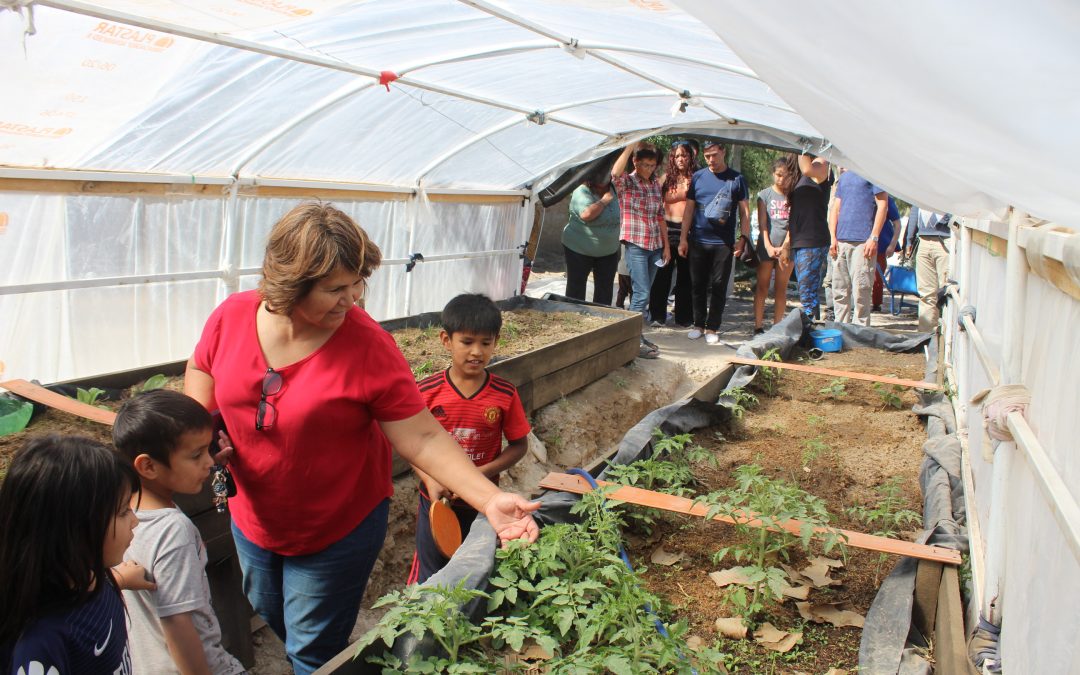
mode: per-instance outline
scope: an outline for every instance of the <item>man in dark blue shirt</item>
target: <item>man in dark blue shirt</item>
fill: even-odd
[[[693,328],[687,333],[690,340],[705,336],[706,344],[719,344],[718,330],[721,323],[734,256],[740,256],[750,240],[749,192],[745,178],[738,172],[726,165],[726,149],[718,143],[707,141],[702,146],[708,166],[694,173],[686,197],[678,254],[688,258],[690,272],[693,313]],[[741,227],[739,238],[734,234],[737,218]]]

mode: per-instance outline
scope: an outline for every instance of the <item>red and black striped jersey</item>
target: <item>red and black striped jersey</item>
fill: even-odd
[[[476,393],[469,397],[463,396],[450,379],[448,369],[421,380],[418,384],[421,395],[432,414],[456,440],[477,467],[491,462],[501,452],[503,435],[509,441],[515,441],[525,437],[531,430],[515,386],[507,380],[489,373],[485,382]]]

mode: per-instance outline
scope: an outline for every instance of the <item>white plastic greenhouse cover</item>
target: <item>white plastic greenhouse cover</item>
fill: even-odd
[[[266,0],[80,2],[64,0],[0,13],[0,66],[7,96],[0,115],[0,195],[6,225],[0,232],[0,359],[6,360],[6,375],[55,380],[186,358],[205,316],[230,291],[255,285],[267,228],[309,188],[357,217],[383,249],[387,261],[370,284],[369,310],[380,320],[438,309],[457,291],[479,291],[501,299],[515,293],[520,281],[520,248],[530,236],[533,191],[569,166],[657,130],[684,129],[777,146],[825,148],[827,143],[728,49],[712,30],[673,6],[658,2],[517,2]],[[94,181],[164,182],[164,189],[95,190]],[[451,204],[435,197],[460,190],[471,193]],[[76,188],[56,188],[39,179],[78,181]],[[422,253],[426,262],[404,272],[412,253]]]

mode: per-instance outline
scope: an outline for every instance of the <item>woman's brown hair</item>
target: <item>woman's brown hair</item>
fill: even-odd
[[[272,228],[267,245],[258,289],[270,312],[287,315],[318,281],[328,276],[340,267],[350,271],[356,271],[362,279],[367,279],[381,263],[381,251],[356,222],[342,211],[327,203],[313,201],[302,203],[285,214]]]

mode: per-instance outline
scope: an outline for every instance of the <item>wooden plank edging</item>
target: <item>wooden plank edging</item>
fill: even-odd
[[[846,545],[891,554],[901,555],[953,565],[961,564],[961,552],[942,547],[924,545],[842,529],[818,527],[813,529],[816,535],[835,533],[846,539]],[[614,486],[618,488],[608,494],[608,498],[644,506],[703,517],[708,513],[709,508],[690,499],[599,480],[600,487]],[[585,494],[593,490],[581,476],[556,473],[549,473],[539,484],[542,488],[559,490],[579,494]],[[781,529],[797,536],[801,535],[802,522],[793,519],[775,526],[759,521],[755,514],[747,512],[738,519],[718,514],[712,519],[730,524],[743,523],[753,527],[764,527],[772,530]]]
[[[933,391],[942,391],[943,387],[936,383],[873,375],[849,371],[845,371],[774,361],[765,361],[734,356],[729,359],[731,363],[746,365],[783,369],[822,375],[890,384]]]

